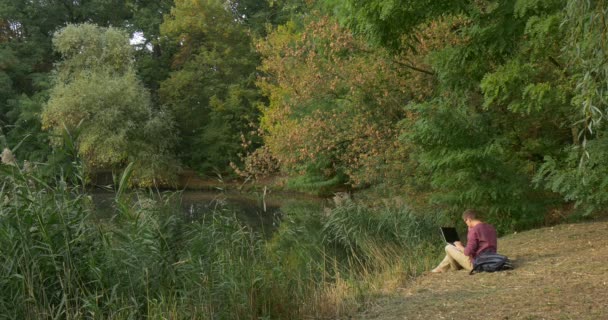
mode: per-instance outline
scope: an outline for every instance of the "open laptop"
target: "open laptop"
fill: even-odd
[[[454,244],[454,242],[459,241],[459,236],[455,228],[451,227],[440,227],[441,233],[445,242],[449,244],[455,245]]]

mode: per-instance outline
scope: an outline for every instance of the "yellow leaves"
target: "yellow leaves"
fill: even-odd
[[[404,118],[403,101],[409,100],[409,92],[403,93],[404,79],[401,75],[402,69],[385,50],[369,48],[365,42],[356,38],[349,32],[327,17],[314,17],[299,34],[293,29],[278,29],[257,45],[263,57],[262,70],[267,73],[257,81],[270,100],[269,106],[263,109],[261,125],[265,132],[264,140],[271,153],[288,170],[297,170],[316,161],[330,161],[333,170],[338,169],[347,173],[353,184],[370,182],[383,175],[382,169],[387,159],[402,156],[395,150],[398,135],[397,122]]]

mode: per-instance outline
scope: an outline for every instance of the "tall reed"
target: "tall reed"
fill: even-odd
[[[132,319],[136,318],[247,319],[335,318],[355,313],[369,295],[382,291],[388,282],[398,282],[408,275],[418,273],[437,252],[433,236],[436,223],[432,215],[417,215],[404,208],[385,207],[372,209],[349,201],[328,211],[316,206],[286,206],[279,227],[270,239],[252,230],[238,220],[233,212],[221,208],[199,220],[190,221],[179,210],[180,194],[125,190],[132,168],[128,168],[121,177],[115,200],[115,215],[110,219],[93,218],[95,210],[91,197],[84,192],[78,177],[58,177],[51,181],[43,181],[37,174],[15,166],[0,166],[0,257],[4,262],[0,268],[0,316],[15,319]]]
[[[48,184],[17,166],[0,166],[0,198],[2,202],[0,209],[0,255],[3,262],[0,273],[0,314],[18,318],[81,318],[85,308],[81,297],[89,295],[95,286],[90,284],[92,278],[91,269],[88,263],[96,254],[97,234],[94,226],[86,222],[90,203],[90,198],[68,184],[64,178],[60,176],[52,184]]]

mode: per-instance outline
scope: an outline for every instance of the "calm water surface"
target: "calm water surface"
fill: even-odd
[[[180,191],[173,195],[181,208],[186,218],[194,220],[204,219],[205,215],[217,210],[224,210],[235,213],[238,219],[242,221],[254,229],[265,232],[272,231],[283,214],[282,208],[287,205],[297,205],[308,206],[312,205],[321,206],[327,203],[326,199],[300,193],[290,192],[253,192],[249,193],[233,191]],[[101,218],[110,217],[115,214],[114,203],[114,193],[107,191],[94,191],[92,194],[94,202]]]

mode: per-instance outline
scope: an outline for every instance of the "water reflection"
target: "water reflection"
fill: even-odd
[[[234,213],[238,219],[255,230],[266,233],[272,232],[283,214],[281,209],[284,205],[293,203],[305,205],[315,204],[320,205],[325,204],[325,199],[295,192],[272,192],[268,193],[258,192],[246,193],[242,192],[210,191],[182,191],[173,193],[172,195],[187,219],[196,220],[202,219],[213,211],[221,210],[229,214]],[[114,192],[95,191],[92,194],[99,218],[109,218],[116,213],[114,202]]]

